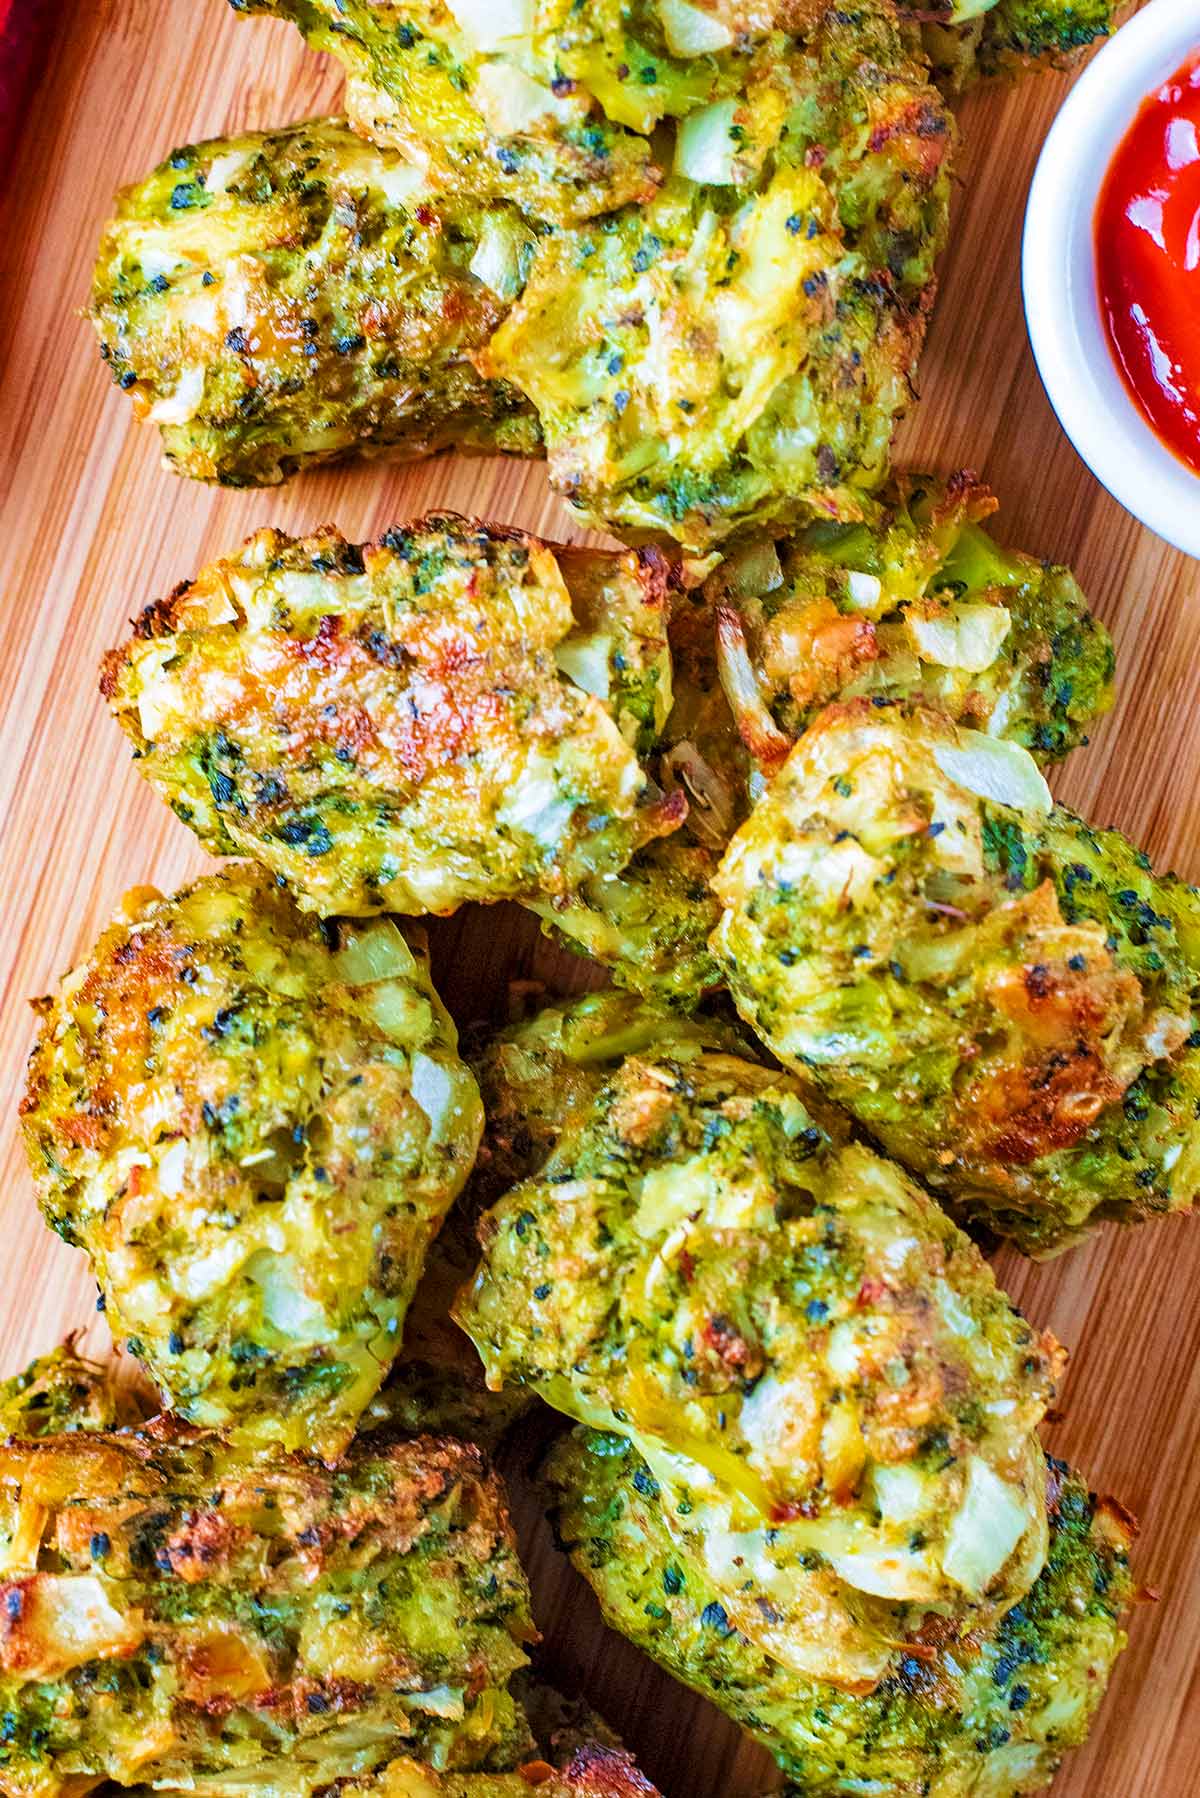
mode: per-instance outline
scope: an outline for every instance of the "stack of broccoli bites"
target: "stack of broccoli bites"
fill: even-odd
[[[705,548],[752,524],[868,516],[887,470],[893,431],[909,404],[947,224],[954,126],[941,91],[1008,64],[1070,53],[1108,29],[1110,0],[990,0],[917,8],[889,0],[764,6],[642,0],[631,6],[380,0],[232,0],[236,10],[284,17],[345,65],[347,117],[179,148],[148,179],[124,191],[101,247],[90,308],[113,376],[162,432],[167,462],[185,475],[237,485],[272,484],[305,466],[354,453],[419,456],[447,445],[547,455],[552,483],[589,522]]]
[[[750,524],[823,515],[860,518],[886,474],[892,432],[909,403],[947,223],[953,124],[912,25],[886,0],[729,15],[667,0],[635,8],[519,7],[463,18],[446,6],[309,4],[239,7],[293,18],[313,44],[346,62],[350,125],[337,118],[181,148],[140,184],[123,191],[101,247],[90,308],[111,373],[142,415],[161,426],[168,463],[183,474],[233,485],[270,484],[307,465],[354,453],[421,455],[449,444],[548,456],[552,483],[589,522],[705,548]]]
[[[1086,1728],[1123,1641],[1130,1521],[1045,1455],[1038,1432],[1061,1377],[1062,1350],[1014,1312],[960,1221],[981,1222],[1039,1254],[1064,1246],[1097,1218],[1179,1208],[1196,1188],[1197,895],[1052,804],[1043,774],[1112,702],[1112,646],[1068,571],[998,547],[982,527],[995,503],[975,482],[906,476],[891,482],[871,519],[746,533],[716,562],[641,550],[573,550],[443,515],[356,547],[329,529],[301,541],[266,531],[145,612],[129,642],[106,659],[103,687],[145,774],[210,848],[261,861],[138,905],[45,1006],[24,1121],[47,1215],[91,1253],[110,1311],[176,1411],[229,1433],[221,1453],[281,1449],[375,1455],[429,1427],[494,1443],[536,1394],[576,1423],[548,1468],[561,1530],[613,1623],[763,1740],[801,1791],[1013,1797],[1040,1788]],[[388,917],[515,898],[631,988],[552,1008],[485,1040],[467,1069],[412,932]],[[347,1771],[424,1798],[455,1762],[393,1745]],[[523,1750],[509,1740],[463,1775],[495,1772],[501,1792]],[[602,1777],[641,1779],[613,1747]]]
[[[966,1794],[983,1788],[1001,1798],[1041,1789],[1065,1748],[1081,1740],[1123,1640],[1130,1521],[1045,1456],[1036,1434],[1062,1368],[1057,1343],[1037,1335],[1009,1305],[975,1247],[898,1165],[820,1123],[798,1081],[721,1048],[663,1042],[628,1054],[583,1110],[573,1101],[541,1172],[514,1187],[483,1221],[484,1263],[455,1313],[479,1346],[493,1382],[528,1386],[579,1422],[548,1466],[564,1545],[597,1591],[608,1620],[760,1738],[804,1791]]]

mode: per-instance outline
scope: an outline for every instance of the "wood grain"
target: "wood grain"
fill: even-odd
[[[79,318],[95,242],[113,190],[189,138],[286,121],[334,105],[336,76],[282,25],[238,22],[215,0],[90,0],[57,8],[55,42],[10,175],[0,255],[0,419],[0,561],[5,627],[0,654],[0,875],[4,944],[0,1030],[0,1116],[13,1119],[31,1027],[25,999],[44,990],[93,935],[125,886],[150,880],[167,889],[204,865],[190,837],[138,780],[95,692],[97,658],[137,609],[262,523],[300,532],[331,518],[355,538],[436,503],[559,534],[571,529],[536,467],[443,459],[419,469],[360,468],[308,477],[278,494],[214,494],[161,472],[154,433],[137,429],[98,366],[90,333]],[[954,237],[922,377],[922,403],[903,434],[903,457],[940,469],[974,465],[1002,494],[1001,537],[1073,564],[1119,642],[1120,706],[1057,783],[1062,795],[1098,821],[1122,826],[1163,864],[1200,878],[1200,573],[1141,529],[1098,488],[1066,444],[1045,402],[1027,350],[1017,283],[1020,219],[1032,165],[1067,78],[1052,76],[970,100]],[[1184,1798],[1200,1790],[1200,1227],[1183,1220],[1128,1235],[1113,1232],[1057,1264],[1036,1268],[1005,1258],[1000,1272],[1029,1315],[1075,1346],[1063,1420],[1050,1441],[1142,1516],[1141,1577],[1164,1596],[1133,1619],[1132,1641],[1091,1744],[1060,1775],[1056,1798]],[[618,1724],[669,1798],[753,1798],[771,1783],[763,1757],[599,1626],[591,1600],[554,1553],[517,1459],[514,1473],[550,1664],[585,1687]],[[88,1325],[92,1344],[106,1341],[83,1260],[42,1229],[13,1129],[3,1128],[0,1369],[14,1368],[73,1326]],[[461,915],[436,932],[439,979],[460,1017],[499,1012],[508,978],[530,972],[577,984],[585,970],[552,956],[524,918],[508,911]]]

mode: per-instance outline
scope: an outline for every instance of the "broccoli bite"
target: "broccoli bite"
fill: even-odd
[[[340,1453],[398,1351],[405,1313],[434,1233],[471,1170],[483,1123],[476,1084],[458,1054],[454,1027],[432,987],[423,948],[389,921],[322,926],[297,910],[278,885],[263,872],[239,866],[166,898],[142,888],[52,997],[43,1000],[21,1113],[28,1156],[43,1211],[54,1230],[89,1254],[115,1336],[126,1339],[176,1413],[193,1423],[229,1429],[247,1445],[274,1441],[328,1455]]]
[[[300,468],[358,454],[419,458],[453,443],[461,448],[537,453],[541,434],[531,406],[510,387],[482,379],[472,364],[522,285],[537,235],[518,212],[499,203],[486,208],[437,193],[398,153],[368,146],[339,119],[318,119],[277,131],[220,139],[180,149],[143,181],[121,191],[99,250],[89,310],[111,378],[130,396],[137,417],[159,425],[166,463],[184,476],[238,487],[276,484]]]
[[[817,521],[772,544],[758,536],[738,548],[710,576],[703,592],[713,612],[721,679],[744,739],[760,767],[771,773],[824,706],[835,699],[918,700],[968,726],[1022,745],[1044,764],[1066,755],[1113,702],[1114,654],[1108,632],[1091,613],[1070,571],[998,546],[980,526],[998,506],[989,491],[964,474],[946,481],[909,472],[889,485],[878,522],[853,526]]]
[[[684,1062],[709,1047],[745,1048],[739,1027],[720,1018],[689,1019],[611,988],[543,1008],[489,1036],[468,1054],[484,1103],[486,1123],[476,1169],[430,1250],[423,1276],[407,1316],[402,1350],[389,1380],[369,1408],[361,1427],[385,1426],[456,1434],[491,1448],[530,1407],[534,1395],[518,1384],[490,1391],[476,1348],[450,1315],[455,1298],[476,1274],[481,1254],[477,1231],[480,1214],[512,1187],[539,1171],[567,1125],[581,1115],[622,1058],[633,1051],[670,1044],[671,1054]]]
[[[312,1682],[315,1669],[309,1668],[304,1709],[319,1717],[332,1707],[340,1712],[340,1723],[330,1726],[330,1735],[312,1735],[276,1761],[256,1763],[239,1752],[224,1770],[217,1765],[187,1775],[188,1783],[175,1789],[169,1781],[180,1773],[173,1764],[151,1785],[135,1788],[143,1791],[241,1793],[249,1785],[280,1798],[301,1798],[335,1772],[339,1789],[355,1798],[509,1798],[517,1798],[535,1784],[546,1798],[614,1798],[657,1797],[606,1724],[582,1700],[570,1701],[519,1667],[502,1698],[511,1721],[502,1745],[495,1750],[495,1758],[507,1764],[515,1751],[531,1746],[530,1757],[512,1772],[448,1772],[440,1764],[448,1760],[474,1764],[478,1730],[464,1730],[461,1745],[446,1732],[442,1739],[419,1742],[406,1716],[391,1733],[436,1756],[440,1768],[402,1754],[359,1778],[346,1779],[340,1771],[368,1764],[375,1752],[389,1753],[394,1744],[374,1719],[363,1727],[359,1744],[354,1741],[360,1718],[350,1725],[348,1717],[365,1694],[352,1694],[349,1681],[339,1681],[333,1705],[323,1707]],[[0,1386],[0,1437],[23,1437],[26,1452],[34,1438],[60,1437],[71,1431],[133,1431],[146,1420],[147,1409],[138,1393],[115,1383],[113,1366],[82,1359],[70,1340]],[[0,1468],[0,1538],[8,1546],[3,1573],[13,1573],[11,1548],[21,1535],[20,1519],[21,1496],[10,1481],[32,1478],[34,1506],[42,1501],[45,1474],[51,1478],[56,1498],[77,1466],[83,1473],[83,1491],[68,1495],[85,1503],[98,1498],[107,1506],[130,1500],[133,1486],[140,1490],[131,1498],[135,1508],[145,1507],[140,1491],[149,1458],[154,1457],[158,1474],[169,1470],[173,1482],[182,1477],[184,1486],[215,1464],[210,1454],[192,1455],[198,1444],[221,1451],[213,1439],[191,1434],[161,1420],[134,1442],[115,1437],[116,1456],[98,1460],[85,1456],[74,1464],[64,1443],[58,1442],[59,1457],[52,1461],[6,1460]],[[519,1595],[520,1585],[511,1560],[512,1545],[498,1505],[493,1521],[481,1499],[488,1480],[473,1450],[462,1451],[459,1444],[426,1442],[419,1447],[410,1445],[395,1455],[389,1446],[360,1445],[352,1451],[353,1469],[341,1469],[341,1485],[372,1492],[380,1474],[400,1498],[400,1483],[412,1472],[424,1483],[426,1501],[441,1485],[446,1533],[428,1560],[431,1577],[446,1580],[442,1557],[458,1543],[477,1555],[483,1555],[490,1526],[507,1572],[510,1600]],[[246,1606],[248,1594],[230,1578],[235,1569],[228,1563],[199,1596],[189,1566],[190,1557],[181,1534],[155,1559],[161,1574],[189,1582],[183,1593],[193,1614],[185,1617],[181,1603],[173,1604],[163,1582],[155,1587],[151,1608],[163,1620],[186,1625],[197,1622],[221,1631],[220,1647],[226,1659],[225,1671],[235,1675],[238,1667],[219,1616],[223,1605],[236,1617]],[[415,1383],[386,1420],[378,1416],[379,1400],[369,1408],[364,1423],[423,1436],[447,1434],[478,1441],[468,1427],[479,1419],[462,1399],[455,1408],[451,1396],[453,1354],[438,1358],[441,1384],[432,1379],[429,1388],[430,1406],[424,1413]],[[314,1498],[319,1502],[330,1482],[323,1477],[306,1490],[299,1461],[277,1458],[265,1464],[267,1480],[255,1483],[253,1497],[261,1503],[261,1518],[278,1511],[281,1493],[293,1501]],[[37,1590],[37,1600],[53,1600],[53,1627],[61,1630],[63,1617],[76,1610],[67,1601],[73,1595],[96,1612],[97,1591],[65,1591],[62,1580],[51,1593],[45,1579]],[[184,1519],[197,1555],[208,1569],[201,1577],[208,1582],[214,1560],[212,1527],[215,1511]],[[353,1614],[345,1593],[352,1584],[345,1571],[323,1566],[324,1585],[337,1596],[329,1598],[330,1615],[345,1619]],[[161,1633],[145,1657],[152,1666],[179,1665],[186,1637],[181,1629],[171,1641]],[[235,1513],[242,1494],[232,1488],[229,1477],[245,1479],[228,1456],[221,1456],[222,1482],[210,1496],[210,1503],[224,1511],[226,1496],[232,1493]],[[186,1639],[187,1666],[221,1676],[222,1666],[214,1664],[213,1643]],[[338,1526],[310,1524],[300,1531],[298,1518],[291,1519],[297,1542],[309,1549],[336,1539]],[[164,1730],[164,1741],[154,1743],[156,1755],[164,1749],[166,1731],[183,1741],[185,1706],[174,1720],[146,1720],[149,1736]],[[250,1690],[209,1695],[206,1707],[216,1715],[252,1698]],[[376,1584],[374,1596],[363,1605],[376,1623],[383,1621],[384,1609],[376,1601],[396,1578],[393,1568]],[[112,1569],[112,1536],[103,1550],[95,1533],[88,1541],[88,1556],[106,1572]],[[24,1768],[14,1773],[0,1753],[0,1788],[24,1791]],[[6,1741],[13,1740],[18,1712],[31,1701],[26,1680],[13,1682],[16,1704]],[[288,1578],[276,1553],[281,1533],[273,1528],[269,1531],[272,1577],[285,1587]],[[280,1695],[273,1691],[259,1721],[263,1745],[269,1748],[272,1725],[269,1710],[277,1706]],[[75,1720],[96,1723],[103,1717],[104,1699],[98,1697],[87,1713],[80,1707]],[[407,1370],[413,1322],[421,1300],[420,1292],[406,1329],[405,1353],[396,1378]],[[33,1782],[38,1792],[56,1789],[62,1770],[56,1768]],[[84,1523],[77,1513],[65,1527],[68,1541],[79,1547]],[[356,1563],[362,1565],[364,1512],[356,1510]],[[294,1625],[294,1616],[280,1615],[277,1604],[270,1631],[286,1630]],[[512,1612],[520,1640],[526,1640],[527,1621],[518,1603]],[[429,1709],[431,1716],[441,1714],[424,1693],[425,1708],[414,1693],[406,1700],[414,1710]],[[15,1654],[0,1647],[0,1686]],[[250,1601],[264,1623],[267,1615],[264,1594],[258,1591]],[[132,1544],[145,1538],[130,1535],[130,1563],[145,1564],[141,1548],[135,1553]],[[420,1630],[423,1644],[437,1646],[437,1626]],[[476,1483],[480,1492],[470,1492],[466,1506],[453,1493],[457,1485],[468,1489]],[[405,1589],[414,1597],[418,1578],[406,1567]],[[421,1627],[418,1609],[411,1605],[405,1627]],[[39,1618],[38,1645],[46,1648],[46,1616]],[[213,1753],[193,1729],[190,1738],[204,1755]],[[117,1608],[133,1596],[123,1584],[118,1589]],[[57,1695],[64,1709],[76,1698],[74,1693]],[[89,1774],[78,1780],[79,1789],[96,1782]],[[133,1466],[136,1479],[121,1479],[122,1471]],[[492,1405],[502,1413],[505,1401],[493,1395]],[[241,1567],[253,1570],[252,1558],[242,1555]],[[474,1352],[460,1332],[455,1332],[474,1360]],[[370,1478],[364,1482],[362,1464],[370,1462]],[[159,1518],[149,1527],[160,1528],[172,1520]],[[114,1489],[105,1491],[105,1479],[111,1472]],[[99,1688],[106,1695],[116,1689],[112,1682]],[[482,1419],[490,1428],[495,1418],[485,1411]],[[15,1607],[10,1595],[5,1608],[12,1617]],[[311,1566],[305,1566],[305,1584],[311,1584]],[[429,1428],[435,1411],[440,1414],[436,1429]],[[199,1700],[194,1689],[186,1694],[189,1703]],[[175,1453],[158,1455],[165,1442]],[[22,1585],[22,1610],[30,1587]],[[97,1647],[94,1637],[86,1643],[90,1653]],[[18,1590],[18,1582],[9,1582],[8,1593]],[[380,1398],[394,1394],[394,1383]],[[227,1590],[216,1589],[219,1576]],[[109,1659],[101,1645],[99,1659]],[[465,1565],[454,1576],[470,1571]],[[238,1718],[243,1728],[250,1718]]]
[[[84,1358],[76,1349],[74,1338],[68,1338],[62,1345],[31,1362],[24,1370],[0,1383],[0,1438],[17,1437],[29,1439],[86,1430],[105,1430],[134,1426],[142,1422],[153,1408],[145,1394],[117,1381],[114,1366]]]
[[[713,1576],[729,1580],[728,1616],[795,1672],[867,1691],[881,1678],[893,1645],[932,1611],[980,1629],[1027,1593],[1045,1561],[1046,1531],[1037,1425],[1055,1388],[1061,1352],[1014,1313],[975,1247],[901,1169],[860,1145],[835,1141],[816,1124],[795,1079],[717,1050],[678,1057],[667,1044],[629,1056],[582,1116],[569,1123],[539,1175],[514,1188],[480,1224],[485,1259],[454,1313],[480,1349],[492,1385],[526,1384],[567,1415],[629,1434],[672,1499],[671,1529]]]
[[[1111,32],[1116,8],[1115,0],[936,0],[920,11],[923,44],[937,78],[949,92],[960,91],[981,77],[1017,73],[1038,62],[1057,66]]]
[[[130,641],[107,656],[101,686],[146,776],[212,852],[252,855],[288,883],[302,908],[328,914],[451,912],[465,900],[562,897],[588,877],[616,870],[643,844],[677,827],[687,807],[683,796],[664,797],[637,761],[637,744],[660,727],[672,702],[664,562],[656,551],[579,552],[451,515],[434,515],[359,548],[330,527],[302,540],[267,529],[144,612]]]
[[[481,1210],[541,1171],[565,1131],[585,1118],[595,1097],[627,1056],[662,1051],[684,1066],[708,1051],[721,1050],[745,1056],[753,1053],[737,1022],[718,1016],[686,1018],[627,992],[606,989],[564,1002],[549,1004],[494,1034],[470,1056],[482,1095],[487,1121],[477,1166],[467,1194]]]
[[[872,524],[813,523],[775,541],[758,532],[735,543],[700,587],[676,592],[671,623],[675,703],[651,766],[663,788],[682,786],[690,807],[683,830],[640,851],[624,870],[589,881],[567,904],[542,903],[537,910],[561,936],[612,968],[614,981],[687,1008],[722,980],[708,942],[721,914],[710,884],[732,832],[800,733],[833,698],[916,699],[991,735],[1021,744],[1045,764],[1068,753],[1112,703],[1114,658],[1109,634],[1090,612],[1070,572],[998,547],[979,525],[996,507],[991,494],[966,474],[944,481],[910,472],[889,483]],[[681,589],[691,572],[685,562],[676,579]]]
[[[476,362],[483,371],[516,387],[533,401],[542,424],[552,482],[587,519],[625,535],[667,536],[694,550],[707,550],[744,526],[828,516],[861,519],[887,472],[891,436],[906,405],[933,292],[933,264],[945,238],[952,122],[890,6],[873,7],[851,18],[835,6],[820,6],[799,35],[771,34],[745,61],[743,92],[693,112],[677,133],[672,176],[649,203],[554,234],[541,245],[521,295]]]
[[[1125,1639],[1120,1620],[1133,1595],[1128,1563],[1132,1524],[1119,1507],[1095,1498],[1061,1462],[1049,1460],[1044,1470],[1050,1546],[1045,1566],[1024,1600],[986,1630],[963,1633],[931,1614],[915,1638],[896,1643],[874,1688],[856,1695],[796,1673],[741,1629],[728,1600],[739,1584],[731,1568],[723,1580],[680,1544],[670,1513],[673,1500],[626,1437],[576,1428],[554,1449],[547,1469],[561,1538],[578,1570],[595,1590],[607,1621],[678,1678],[728,1713],[771,1751],[795,1783],[790,1798],[845,1798],[873,1791],[894,1798],[1021,1798],[1048,1785],[1066,1749],[1082,1744]]]
[[[75,1434],[0,1446],[0,1544],[5,1580],[4,1628],[0,1638],[0,1700],[6,1719],[0,1750],[0,1786],[18,1798],[86,1792],[102,1782],[175,1788],[229,1798],[252,1787],[272,1798],[296,1798],[404,1753],[444,1770],[514,1766],[532,1746],[521,1711],[506,1687],[534,1633],[502,1489],[474,1448],[430,1437],[386,1445],[355,1443],[335,1472],[274,1447],[246,1459],[213,1434],[161,1423],[141,1432]]]
[[[661,176],[646,138],[671,94],[669,81],[659,88],[659,65],[643,58],[629,87],[644,102],[636,117],[597,117],[592,71],[611,88],[618,85],[609,64],[626,35],[612,5],[581,8],[562,0],[537,8],[451,6],[433,0],[230,0],[235,12],[267,14],[295,23],[313,48],[335,55],[347,70],[346,105],[352,125],[375,143],[400,149],[437,189],[481,202],[508,199],[532,217],[559,225],[649,198]]]
[[[606,1723],[582,1700],[569,1701],[526,1669],[515,1674],[511,1688],[521,1705],[536,1744],[535,1756],[512,1772],[445,1774],[407,1758],[391,1762],[363,1780],[341,1788],[348,1798],[527,1798],[532,1786],[542,1798],[660,1798],[655,1788],[646,1780]]]
[[[720,974],[707,943],[720,914],[709,885],[720,857],[704,846],[675,836],[649,844],[620,871],[587,879],[565,903],[542,901],[530,906],[548,927],[546,932],[571,949],[607,966],[618,984],[650,1000],[692,1010],[720,981]]]
[[[509,1773],[441,1773],[410,1759],[394,1760],[372,1777],[340,1786],[347,1798],[528,1798],[532,1788],[543,1798],[660,1798],[658,1793],[624,1750],[599,1743],[583,1743],[558,1767],[538,1758]]]
[[[479,1257],[473,1207],[464,1203],[465,1194],[456,1204],[428,1251],[422,1275],[406,1315],[401,1349],[386,1380],[359,1420],[358,1431],[379,1430],[411,1435],[426,1432],[455,1436],[491,1452],[529,1407],[530,1395],[516,1388],[499,1394],[488,1390],[479,1356],[469,1338],[451,1319],[450,1310],[457,1293],[473,1276]]]
[[[825,710],[801,737],[726,854],[714,884],[724,912],[713,945],[739,1010],[776,1055],[810,1079],[955,1210],[1036,1255],[1054,1254],[1106,1217],[1131,1221],[1191,1206],[1200,1182],[1200,894],[1173,877],[1154,875],[1146,858],[1115,831],[1096,830],[1052,802],[1031,758],[1019,747],[955,725],[939,714],[857,701]]]

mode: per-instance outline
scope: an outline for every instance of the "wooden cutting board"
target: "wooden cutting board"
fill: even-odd
[[[86,946],[126,886],[150,881],[168,890],[205,865],[190,836],[138,779],[96,693],[97,660],[141,606],[265,523],[300,532],[329,519],[359,539],[436,504],[551,533],[573,532],[536,466],[442,459],[417,469],[366,467],[305,477],[278,493],[215,493],[163,473],[154,431],[133,428],[128,408],[101,371],[90,329],[80,320],[94,247],[114,187],[144,173],[178,143],[336,108],[337,74],[282,24],[238,21],[216,0],[60,0],[42,79],[9,169],[0,250],[0,604],[0,928],[4,942],[0,1020],[0,1371],[10,1371],[75,1327],[96,1350],[109,1347],[83,1257],[51,1238],[39,1220],[13,1122],[31,1030],[26,998],[44,991]],[[1049,412],[1026,346],[1018,283],[1019,229],[1033,161],[1068,80],[1052,75],[969,101],[953,238],[921,381],[922,403],[904,432],[900,458],[944,470],[974,465],[1001,494],[1000,537],[1073,566],[1118,640],[1121,703],[1056,784],[1063,797],[1099,823],[1120,825],[1163,865],[1200,879],[1200,566],[1169,550],[1116,508],[1076,459]],[[1058,1263],[1036,1269],[1005,1256],[1000,1275],[1028,1315],[1074,1348],[1063,1410],[1049,1443],[1142,1517],[1139,1575],[1163,1597],[1138,1613],[1098,1730],[1058,1779],[1057,1798],[1182,1798],[1200,1791],[1200,1222],[1184,1219],[1125,1235],[1115,1230]],[[589,1595],[553,1550],[518,1458],[513,1477],[551,1667],[609,1714],[669,1798],[754,1798],[772,1783],[765,1759],[726,1723],[602,1629]],[[587,978],[580,965],[550,953],[528,920],[507,910],[461,915],[435,931],[439,984],[460,1019],[500,1013],[508,979],[536,975],[564,989]]]

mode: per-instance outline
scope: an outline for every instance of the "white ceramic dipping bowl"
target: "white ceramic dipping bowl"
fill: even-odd
[[[1164,446],[1132,399],[1115,362],[1099,302],[1094,245],[1094,214],[1109,163],[1142,104],[1200,48],[1200,0],[1151,0],[1099,52],[1071,90],[1046,139],[1030,190],[1023,237],[1022,276],[1025,313],[1035,360],[1050,402],[1078,453],[1114,497],[1161,538],[1200,558],[1200,479]]]

